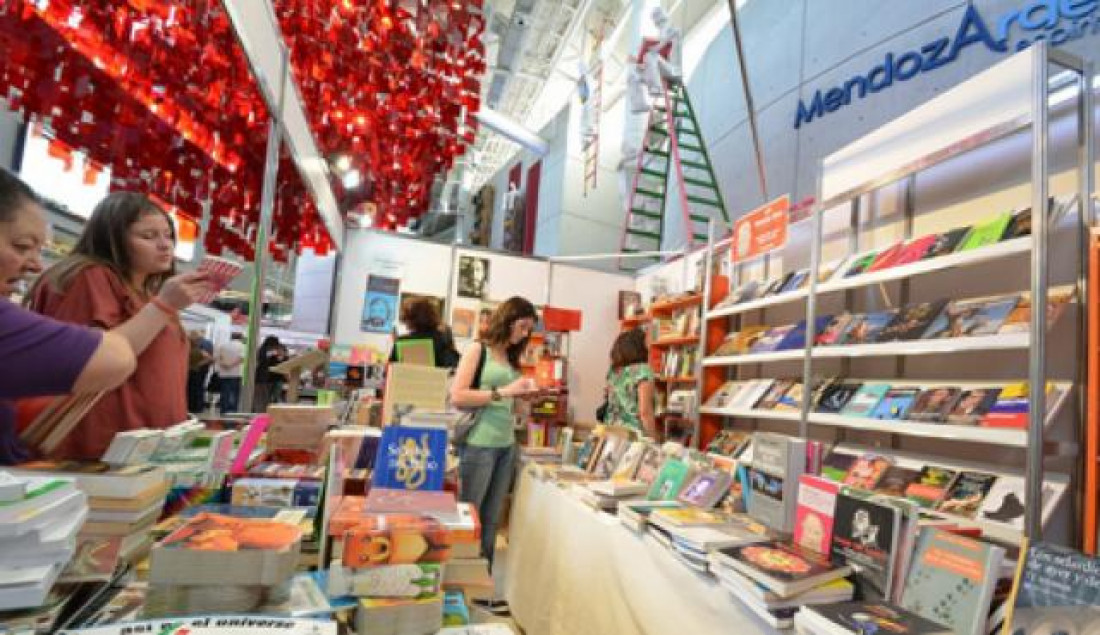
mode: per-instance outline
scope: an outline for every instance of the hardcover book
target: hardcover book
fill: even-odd
[[[969,226],[954,229],[937,235],[933,243],[925,254],[924,259],[929,259],[952,253],[956,250],[958,246],[969,233],[972,228]]]
[[[922,390],[915,401],[907,416],[908,420],[930,423],[940,423],[946,421],[948,415],[954,406],[962,392],[960,388],[945,386],[937,386]]]
[[[932,507],[944,497],[956,475],[956,471],[929,465],[922,467],[917,479],[909,485],[905,492],[906,498],[923,507]]]
[[[802,547],[823,554],[829,553],[833,533],[834,515],[839,487],[837,483],[822,477],[805,474],[799,478],[798,501],[794,533],[794,543]]]
[[[901,598],[901,605],[926,618],[942,623],[961,635],[985,635],[990,606],[1005,550],[991,544],[932,528],[926,528],[919,534],[912,563]]]
[[[923,339],[937,339],[991,335],[996,334],[1001,326],[1018,302],[1018,296],[1000,296],[1000,297],[950,301],[933,321],[923,335]]]
[[[831,318],[828,324],[817,332],[815,339],[815,344],[819,346],[826,346],[838,344],[842,341],[847,331],[857,319],[858,315],[846,312]]]
[[[896,635],[952,635],[952,631],[938,623],[924,618],[899,606],[887,603],[863,601],[855,601],[803,607],[795,619],[795,624],[799,633],[830,633],[860,635],[873,635],[889,633]]]
[[[647,494],[647,500],[673,500],[678,495],[689,475],[690,469],[688,463],[676,457],[669,457],[664,463],[656,478],[653,482]]]
[[[687,484],[679,494],[677,498],[680,502],[706,509],[714,508],[728,492],[733,481],[733,475],[729,472],[718,470],[708,470],[699,473]]]
[[[842,481],[844,485],[868,491],[874,490],[892,464],[891,458],[880,455],[867,453],[861,456],[853,463]]]
[[[1002,632],[1018,635],[1036,635],[1055,632],[1089,634],[1096,633],[1100,619],[1100,559],[1065,547],[1036,542],[1029,547],[1014,584],[1006,625]]]
[[[850,566],[856,573],[858,585],[864,598],[889,599],[892,595],[895,565],[898,559],[899,537],[903,519],[903,511],[885,499],[863,498],[842,492],[837,496],[834,530],[831,546],[831,555],[834,562]]]
[[[862,385],[855,395],[851,398],[841,411],[842,415],[856,417],[868,417],[874,410],[874,409],[888,392],[891,387],[887,384],[879,384],[869,383]]]
[[[393,489],[424,490],[441,490],[443,486],[447,452],[447,429],[436,428],[390,425],[384,428],[372,477],[372,486]]]
[[[924,302],[907,306],[900,310],[893,322],[881,331],[877,341],[883,342],[892,341],[906,341],[919,339],[934,319],[940,314],[948,301],[942,299],[931,302]]]
[[[860,315],[852,324],[844,335],[844,339],[841,343],[845,345],[856,345],[873,343],[877,341],[880,333],[894,320],[898,310],[887,310],[873,313]]]
[[[905,419],[919,392],[918,388],[890,388],[871,413],[871,418],[889,420],[896,420]]]
[[[982,419],[995,403],[1000,392],[1000,388],[979,388],[963,391],[946,418],[948,423],[960,425],[978,425]]]
[[[943,499],[937,505],[936,510],[968,518],[974,518],[990,490],[997,479],[996,475],[978,472],[962,471],[958,475]]]
[[[1000,241],[1012,219],[1012,213],[1003,213],[988,221],[976,225],[959,247],[958,252],[966,251],[994,244]]]
[[[748,502],[749,514],[764,524],[780,531],[789,532],[793,531],[797,501],[798,479],[805,470],[806,440],[770,433],[756,433],[754,437],[752,466],[747,472],[751,491]]]
[[[839,413],[858,392],[862,384],[855,382],[847,382],[837,381],[829,384],[823,389],[817,402],[815,412],[834,414]]]
[[[381,515],[367,514],[344,534],[343,565],[353,569],[400,564],[412,564],[426,562],[445,562],[450,558],[451,540],[449,531],[438,521],[421,515],[411,514],[397,514]]]
[[[845,576],[851,571],[847,566],[834,566],[826,556],[804,549],[792,543],[779,541],[764,542],[721,549],[714,553],[718,560],[771,590],[781,597],[789,597]]]

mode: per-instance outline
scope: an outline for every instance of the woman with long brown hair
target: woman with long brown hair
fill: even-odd
[[[196,273],[175,275],[174,251],[176,238],[170,216],[148,198],[136,193],[120,192],[109,195],[97,205],[71,254],[43,274],[29,295],[31,309],[62,321],[109,330],[126,337],[138,358],[137,371],[124,384],[104,395],[54,453],[54,458],[99,459],[117,432],[145,427],[163,428],[187,419],[186,389],[189,342],[179,320],[179,311],[193,303],[207,288],[205,275]]]
[[[650,438],[657,438],[657,433],[654,410],[655,376],[649,364],[649,356],[645,333],[639,329],[633,329],[620,334],[613,345],[611,352],[611,366],[608,376],[608,421],[641,430]]]
[[[482,525],[482,552],[492,564],[498,523],[503,503],[511,485],[516,457],[514,426],[515,400],[535,394],[537,390],[532,379],[520,377],[520,359],[537,319],[536,308],[526,299],[513,297],[501,304],[493,314],[483,341],[472,344],[461,358],[451,390],[451,403],[462,408],[481,408],[479,416],[460,453],[460,499],[477,507]],[[473,388],[476,373],[480,367],[479,388]]]

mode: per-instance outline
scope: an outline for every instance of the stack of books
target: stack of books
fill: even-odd
[[[77,534],[87,514],[86,496],[77,489],[73,480],[49,476],[39,477],[16,475],[0,471],[0,611],[38,607],[44,604],[54,584],[74,553]]]
[[[195,516],[155,546],[152,552],[145,615],[161,617],[207,613],[243,613],[255,611],[264,606],[285,602],[289,596],[291,579],[299,563],[301,531],[293,525],[276,521],[233,517],[203,512]]]
[[[684,564],[701,573],[707,573],[710,568],[710,554],[721,549],[764,541],[770,537],[762,525],[746,520],[742,517],[690,507],[677,508],[657,509],[650,514],[648,522],[651,536],[665,547]]]
[[[851,600],[854,586],[843,578],[850,573],[850,567],[833,565],[827,557],[785,541],[766,541],[721,549],[709,555],[710,568],[724,588],[767,623],[776,628],[791,628],[795,614],[803,606]]]
[[[20,465],[18,471],[27,474],[46,474],[73,479],[77,486],[87,497],[88,513],[87,518],[79,534],[82,558],[73,567],[65,579],[76,580],[97,579],[110,576],[116,564],[132,563],[147,554],[152,545],[150,531],[160,516],[167,496],[167,480],[163,468],[149,465],[135,465],[115,466],[101,462],[41,461]]]

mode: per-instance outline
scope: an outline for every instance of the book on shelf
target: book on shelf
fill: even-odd
[[[901,546],[901,538],[905,517],[904,509],[893,499],[865,495],[843,490],[837,497],[835,513],[834,529],[830,553],[834,562],[850,566],[856,575],[857,586],[863,598],[889,599],[893,597],[893,587]]]
[[[975,225],[958,247],[956,251],[963,252],[995,244],[1001,240],[1013,219],[1013,214],[1009,211],[984,222]]]
[[[797,380],[793,379],[777,379],[770,382],[769,386],[764,393],[752,406],[754,409],[769,410],[774,409],[779,403],[783,395],[787,393]]]
[[[839,344],[843,341],[845,335],[849,329],[858,319],[857,315],[849,312],[845,312],[838,315],[831,317],[827,324],[816,332],[815,340],[815,344],[819,346],[827,346]]]
[[[820,413],[835,414],[840,413],[843,409],[858,392],[862,385],[861,383],[838,380],[834,380],[824,386],[813,410]]]
[[[856,256],[849,262],[847,268],[844,272],[843,277],[848,278],[856,276],[866,272],[878,255],[878,251],[870,251]]]
[[[804,473],[799,479],[796,516],[794,532],[794,542],[804,548],[823,554],[829,553],[833,530],[836,499],[840,489],[838,484],[826,478]]]
[[[795,380],[786,391],[781,394],[772,408],[777,411],[794,412],[800,412],[804,395],[804,388],[801,382]]]
[[[999,475],[986,494],[976,515],[978,520],[1002,524],[1018,531],[1022,531],[1025,511],[1024,496],[1026,485],[1023,477],[1015,475]],[[1045,524],[1061,501],[1066,489],[1065,482],[1045,481],[1041,487],[1043,502],[1041,517],[1042,523]]]
[[[920,531],[900,602],[902,606],[926,618],[943,624],[961,635],[984,635],[991,602],[998,580],[1005,551],[1001,547],[963,536],[933,528],[925,528]]]
[[[641,294],[635,291],[620,290],[618,298],[618,315],[620,320],[642,317],[645,313]]]
[[[904,499],[908,486],[919,478],[919,472],[913,469],[894,464],[889,466],[886,471],[873,490],[876,494]]]
[[[851,468],[858,458],[854,455],[837,452],[831,452],[824,457],[821,469],[821,475],[828,479],[838,483],[843,482]]]
[[[862,273],[870,273],[890,268],[897,265],[901,255],[904,250],[904,242],[900,241],[891,245],[877,254],[870,264],[866,268]]]
[[[163,430],[142,429],[118,431],[100,460],[104,462],[115,465],[138,464],[148,463],[161,444],[164,434]]]
[[[771,433],[755,433],[753,443],[753,456],[748,476],[751,489],[748,504],[749,514],[764,524],[779,531],[790,532],[794,527],[799,478],[805,469],[805,440]]]
[[[768,379],[760,379],[756,380],[750,380],[742,390],[737,393],[729,405],[732,408],[745,409],[754,408],[764,397],[771,389],[776,380]]]
[[[925,260],[949,254],[955,252],[958,247],[971,231],[971,226],[964,226],[947,231],[936,235],[935,240],[924,255]]]
[[[818,270],[818,282],[823,283],[833,278],[837,273],[839,271],[843,270],[845,264],[848,262],[849,258],[841,258],[821,264]]]
[[[791,350],[804,348],[806,346],[807,326],[806,320],[802,320],[795,325],[786,335],[780,343],[776,346],[775,350]],[[832,320],[832,316],[818,316],[814,321],[815,326],[814,330],[815,334],[821,332],[829,325]]]
[[[728,429],[724,429],[719,431],[707,446],[706,451],[709,454],[716,454],[737,459],[751,441],[751,437],[747,432],[740,430]]]
[[[936,505],[936,510],[942,512],[973,519],[978,512],[982,504],[998,477],[993,474],[969,471],[961,471],[954,480],[944,496]]]
[[[996,402],[1001,388],[976,388],[963,391],[946,417],[948,423],[959,425],[978,425]]]
[[[1100,559],[1062,546],[1043,543],[1025,544],[1021,560],[1017,569],[1003,632],[1015,635],[1036,635],[1055,632],[1074,633],[1095,633],[1100,621],[1100,612],[1096,611],[1100,603]]]
[[[700,471],[683,489],[676,498],[681,502],[704,509],[714,508],[728,492],[733,481],[733,476],[730,472],[716,469]]]
[[[877,342],[880,333],[892,323],[898,312],[897,308],[865,314],[858,315],[853,321],[845,333],[841,345],[859,345]]]
[[[949,386],[933,386],[922,390],[906,416],[908,420],[930,423],[941,423],[946,421],[949,414],[958,400],[962,392],[960,388]]]
[[[886,456],[872,453],[867,453],[862,455],[852,463],[843,480],[845,486],[853,487],[867,491],[872,491],[877,486],[893,463],[892,459]]]
[[[920,391],[916,388],[904,387],[891,387],[871,412],[869,418],[884,420],[896,420],[905,419],[910,409],[913,405]]]
[[[866,383],[861,385],[856,393],[840,411],[841,415],[856,417],[869,417],[875,408],[890,390],[890,385],[882,383]]]
[[[1030,410],[1029,402],[1030,396],[1028,382],[1021,382],[1007,385],[1001,389],[993,403],[989,405],[986,411],[980,418],[980,425],[987,427],[998,427],[1023,429],[1027,427]],[[1047,382],[1046,391],[1048,410],[1057,393],[1057,389],[1052,382]]]
[[[942,299],[936,301],[916,303],[902,308],[891,323],[878,334],[877,342],[902,341],[908,341],[920,339],[931,323],[942,311],[948,301]]]
[[[1030,292],[1024,292],[1020,294],[1018,303],[1008,315],[998,330],[999,333],[1028,333],[1030,328],[1031,308],[1031,299]],[[1073,285],[1048,289],[1048,299],[1046,319],[1046,325],[1048,329],[1056,324],[1074,298],[1076,291]]]
[[[806,606],[793,618],[796,631],[801,635],[867,635],[881,633],[890,633],[896,635],[952,635],[953,631],[936,622],[920,616],[900,606],[886,602],[864,601],[849,601],[829,604]]]
[[[22,500],[28,493],[30,482],[26,477],[13,475],[9,472],[0,470],[0,503],[16,502]]]
[[[930,508],[935,506],[946,494],[956,475],[956,471],[941,467],[926,465],[921,468],[916,480],[909,485],[905,492],[906,498],[920,506]]]
[[[795,325],[786,325],[769,328],[751,347],[748,353],[757,354],[777,351],[779,346],[787,336],[795,327]]]
[[[43,604],[62,570],[63,563],[53,563],[36,566],[0,568],[0,611],[4,611],[34,607]]]
[[[995,335],[1019,301],[1019,295],[1009,295],[957,300],[951,300],[929,325],[922,336],[923,339],[937,339]]]
[[[895,261],[895,266],[901,266],[917,262],[924,258],[935,245],[937,241],[938,236],[933,234],[919,237],[909,241],[898,255]]]
[[[780,290],[779,293],[788,293],[799,290],[807,286],[810,279],[810,273],[808,269],[803,269],[792,273],[792,274]]]
[[[780,597],[789,597],[846,576],[851,572],[849,566],[834,566],[827,556],[804,549],[790,542],[778,541],[768,541],[721,549],[714,552],[713,557],[720,563],[763,585]]]

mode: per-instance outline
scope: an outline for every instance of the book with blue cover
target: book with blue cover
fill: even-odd
[[[807,324],[806,320],[801,320],[779,343],[775,350],[790,350],[804,348],[806,343],[807,328]],[[815,335],[822,332],[832,321],[832,316],[822,316],[815,319]]]
[[[916,388],[899,388],[890,389],[871,412],[870,417],[876,419],[904,419],[919,394],[920,390]]]
[[[388,426],[383,431],[373,473],[372,486],[376,488],[437,491],[442,490],[446,466],[447,446],[447,430],[442,428],[402,426]]]
[[[870,415],[886,395],[890,388],[890,384],[882,384],[868,383],[862,385],[858,391],[841,410],[840,414],[847,416],[866,417]]]
[[[897,314],[897,309],[871,313],[859,316],[852,323],[844,334],[842,344],[847,345],[856,345],[872,343],[878,341],[879,334],[894,320]]]

